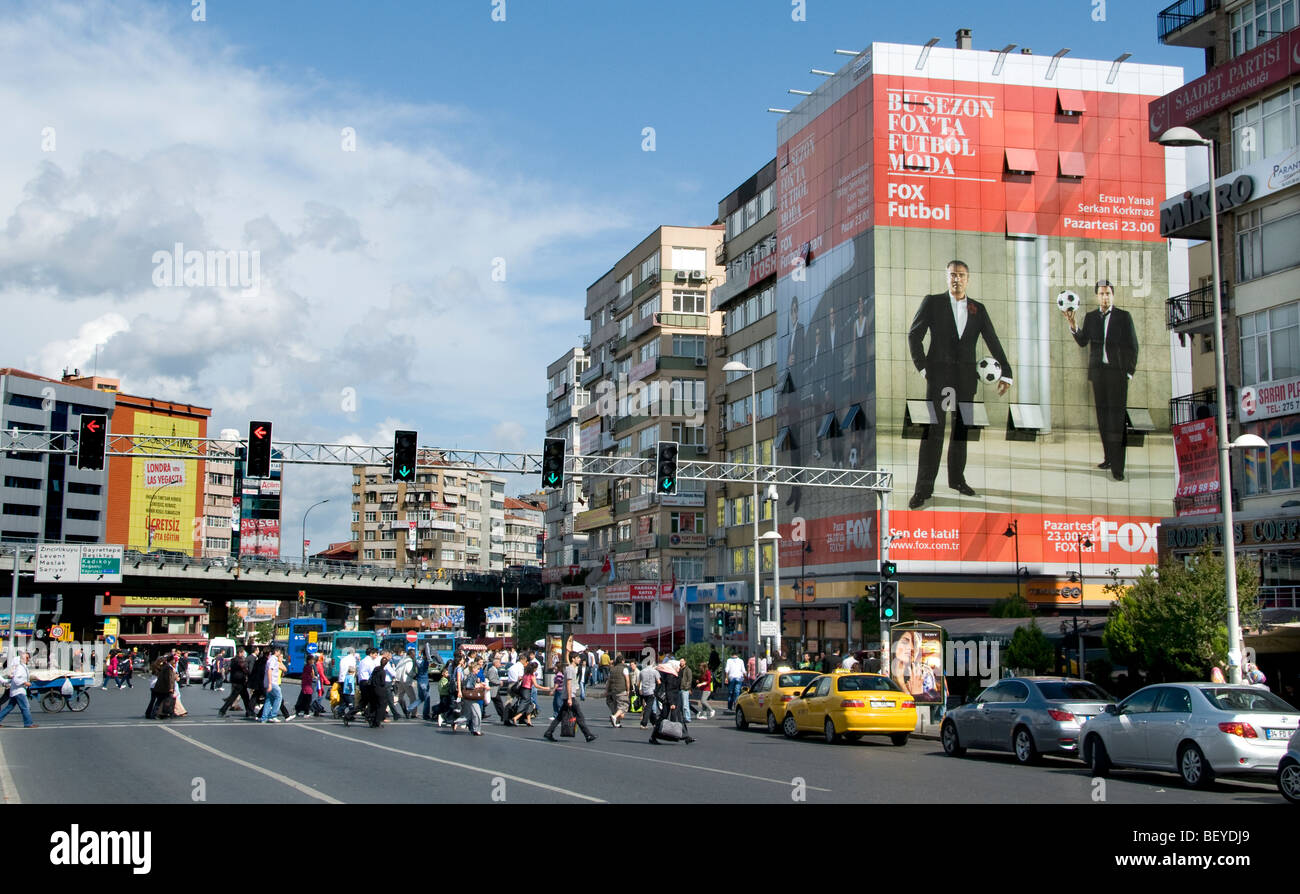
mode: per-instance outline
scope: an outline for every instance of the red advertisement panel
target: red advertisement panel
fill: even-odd
[[[1219,510],[1218,496],[1220,488],[1216,419],[1210,418],[1172,426],[1173,437],[1178,469],[1178,484],[1175,496],[1175,504],[1178,515],[1216,514]]]
[[[250,556],[278,557],[280,553],[280,520],[242,519],[240,527],[240,554]]]

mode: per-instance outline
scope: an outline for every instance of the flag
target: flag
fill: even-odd
[[[611,560],[611,556],[607,554],[601,571],[608,573],[608,579],[609,583],[614,583],[616,579],[615,570]]]
[[[672,589],[673,593],[676,598],[677,608],[677,614],[685,614],[685,605],[686,591],[684,586],[678,591],[675,573],[675,568],[672,577]]]

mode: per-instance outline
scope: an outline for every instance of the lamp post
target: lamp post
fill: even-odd
[[[1156,141],[1167,147],[1203,146],[1207,150],[1210,199],[1209,211],[1212,263],[1212,285],[1215,320],[1214,333],[1217,421],[1219,432],[1220,476],[1220,493],[1227,609],[1229,683],[1241,683],[1241,640],[1238,603],[1229,452],[1232,447],[1267,447],[1266,441],[1254,435],[1242,435],[1234,444],[1228,441],[1225,353],[1223,343],[1220,255],[1217,214],[1216,171],[1214,141],[1200,136],[1196,131],[1186,127],[1174,127],[1164,132]]]
[[[772,530],[764,534],[762,538],[772,541],[774,552],[774,591],[772,603],[772,616],[769,620],[776,620],[775,649],[778,659],[782,656],[782,636],[783,618],[781,612],[780,570],[779,543],[781,539],[777,517],[778,497],[778,492],[775,484],[769,484],[766,496],[772,505],[773,525]],[[769,651],[769,664],[771,656]]]
[[[752,444],[751,461],[753,465],[752,476],[753,481],[752,510],[754,554],[754,590],[752,598],[752,627],[754,632],[752,638],[753,649],[756,653],[760,642],[757,632],[757,621],[760,615],[759,610],[760,591],[759,532],[758,520],[759,508],[757,466],[758,462],[757,447],[757,417],[755,371],[740,361],[730,361],[722,367],[724,373],[734,372],[749,376],[751,387],[751,404],[750,421]]]
[[[329,502],[327,498],[309,506],[304,513],[302,526],[303,558],[304,568],[307,560],[307,542],[305,528],[307,517],[311,510],[322,504]]]
[[[801,540],[801,566],[799,600],[801,616],[800,645],[800,660],[806,651],[806,606],[807,598],[805,572],[806,568],[806,554],[812,551],[811,544]]]
[[[1018,603],[1021,599],[1021,586],[1020,584],[1022,573],[1027,573],[1027,569],[1020,567],[1018,548],[1018,520],[1012,520],[1008,525],[1006,530],[1003,532],[1003,536],[1014,539],[1015,543],[1015,555],[1016,593]]]

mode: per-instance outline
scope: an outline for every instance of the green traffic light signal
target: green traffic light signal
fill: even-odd
[[[562,438],[545,438],[542,465],[542,484],[544,489],[558,489],[563,486],[564,476],[564,463],[566,444],[566,440]]]
[[[416,474],[417,450],[418,434],[414,431],[400,430],[395,432],[394,441],[394,447],[391,476],[395,482],[411,482],[415,480]]]
[[[894,577],[897,570],[897,563],[891,560],[887,560],[883,562],[882,561],[880,569],[881,577],[887,579]]]
[[[659,441],[657,449],[656,484],[656,492],[665,495],[672,495],[677,493],[677,464],[679,447],[677,442],[671,441]]]

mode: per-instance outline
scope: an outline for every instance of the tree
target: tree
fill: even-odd
[[[537,640],[546,635],[548,625],[562,617],[560,606],[548,601],[542,601],[522,609],[518,614],[516,621],[516,648],[521,650],[529,648]]]
[[[1028,627],[1023,626],[1016,629],[1013,635],[1007,651],[1007,662],[1010,667],[1028,669],[1037,674],[1044,673],[1054,662],[1054,648],[1034,619]]]
[[[1224,561],[1206,545],[1192,557],[1168,560],[1156,568],[1146,567],[1133,585],[1125,590],[1115,581],[1105,589],[1116,594],[1102,641],[1117,662],[1128,666],[1130,678],[1138,667],[1148,671],[1148,682],[1208,679],[1211,667],[1224,663],[1229,646],[1227,635],[1227,607]],[[1260,612],[1257,600],[1258,574],[1250,562],[1237,563],[1237,584],[1239,612],[1243,627],[1259,623]]]
[[[234,607],[230,606],[228,609],[227,630],[226,636],[233,639],[238,639],[243,635],[244,625],[243,619]]]
[[[989,615],[996,618],[1019,618],[1032,616],[1032,608],[1029,602],[1017,593],[996,601],[990,608]]]
[[[255,642],[261,644],[268,644],[272,641],[274,625],[273,621],[265,621],[257,624],[255,628]]]

